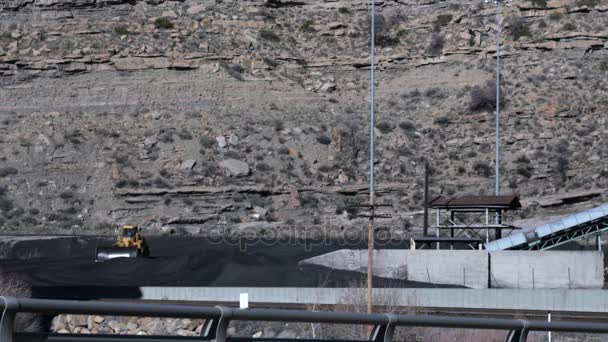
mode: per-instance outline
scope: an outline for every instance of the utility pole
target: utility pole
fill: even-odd
[[[375,102],[375,23],[375,0],[371,0],[371,40],[370,95],[370,185],[369,202],[371,214],[369,219],[368,236],[368,254],[367,277],[367,312],[372,314],[373,308],[373,286],[372,282],[373,276],[373,259],[374,237],[374,216],[375,212],[374,207],[374,154]]]

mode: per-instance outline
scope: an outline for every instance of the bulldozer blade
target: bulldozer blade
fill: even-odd
[[[95,262],[101,262],[112,259],[117,258],[134,258],[139,256],[138,251],[136,247],[98,247],[96,250],[96,255]]]

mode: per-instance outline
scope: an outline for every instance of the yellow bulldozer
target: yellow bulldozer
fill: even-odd
[[[96,247],[96,255],[95,262],[101,262],[111,259],[124,257],[128,258],[149,257],[149,249],[145,239],[139,227],[134,225],[123,225],[116,228],[117,236],[116,242],[110,247]]]

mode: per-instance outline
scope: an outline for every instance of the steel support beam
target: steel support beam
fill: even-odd
[[[608,231],[608,221],[593,224],[589,226],[581,228],[558,232],[558,234],[545,237],[531,245],[527,245],[524,249],[533,250],[545,250],[553,248],[573,241],[598,235]]]

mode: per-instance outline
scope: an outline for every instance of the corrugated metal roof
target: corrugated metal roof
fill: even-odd
[[[461,209],[495,208],[508,209],[520,209],[521,205],[518,197],[514,195],[505,195],[501,196],[439,196],[430,201],[428,205],[432,208]]]
[[[551,235],[559,231],[568,229],[594,221],[603,217],[608,217],[608,204],[606,204],[601,206],[593,208],[546,223],[536,227],[533,231],[536,237],[540,239],[546,236]],[[485,246],[487,250],[503,250],[526,244],[527,240],[523,232],[518,232],[507,237],[490,242]]]

